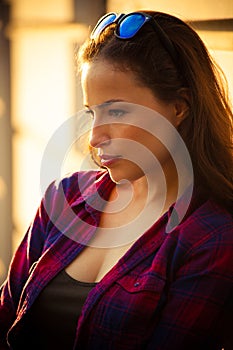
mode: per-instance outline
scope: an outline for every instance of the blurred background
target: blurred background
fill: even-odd
[[[74,55],[75,50],[86,38],[92,27],[100,16],[109,11],[120,12],[126,12],[142,9],[150,9],[167,12],[177,16],[192,23],[221,67],[227,77],[231,97],[233,93],[233,0],[198,0],[192,1],[180,0],[67,0],[0,0],[0,224],[0,283],[5,279],[11,257],[33,218],[42,196],[40,182],[41,162],[46,145],[56,130],[64,122],[82,108],[82,96],[75,70]],[[71,150],[62,168],[63,173],[80,169],[80,156],[76,149]],[[54,148],[49,164],[52,168],[59,156],[59,148]],[[73,138],[73,130],[66,129],[66,136],[68,140]]]

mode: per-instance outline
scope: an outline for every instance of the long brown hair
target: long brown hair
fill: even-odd
[[[130,69],[144,86],[149,87],[154,93],[156,97],[164,101],[173,101],[180,98],[186,98],[189,106],[189,112],[187,118],[183,121],[178,129],[189,151],[193,164],[195,179],[195,183],[207,190],[212,197],[223,206],[232,210],[233,198],[233,149],[232,145],[233,135],[233,117],[227,93],[226,81],[221,71],[213,61],[200,37],[188,24],[173,16],[164,13],[149,11],[142,11],[154,17],[175,46],[177,57],[176,61],[169,55],[162,41],[152,26],[148,23],[132,38],[128,40],[122,40],[115,37],[114,32],[115,24],[110,25],[95,39],[88,39],[79,51],[78,60],[79,68],[83,63],[103,59],[114,64],[120,69]]]

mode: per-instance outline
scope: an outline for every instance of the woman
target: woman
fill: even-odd
[[[228,332],[232,327],[229,308],[233,287],[233,270],[232,263],[233,241],[232,196],[233,191],[232,158],[232,114],[216,69],[204,45],[198,36],[187,24],[168,14],[146,11],[125,15],[108,14],[98,22],[91,36],[80,50],[78,59],[87,114],[92,116],[90,146],[96,159],[105,170],[79,172],[49,186],[36,216],[13,259],[8,278],[2,288],[0,315],[0,329],[2,348],[82,349],[223,349],[232,345]],[[178,156],[187,146],[187,151],[179,164]]]

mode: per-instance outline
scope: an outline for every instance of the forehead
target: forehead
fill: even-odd
[[[82,86],[85,104],[92,105],[100,104],[107,100],[115,99],[119,99],[130,100],[138,94],[138,90],[141,88],[141,84],[137,80],[136,74],[129,70],[125,70],[121,69],[115,65],[104,61],[98,62],[85,63],[82,70],[81,75]]]
[[[89,63],[84,63],[81,74],[82,81],[90,81],[93,83],[101,83],[103,80],[106,85],[107,81],[109,84],[112,83],[117,82],[118,84],[122,82],[130,84],[128,83],[138,84],[136,74],[130,70],[108,62],[103,60],[104,61],[96,61]]]

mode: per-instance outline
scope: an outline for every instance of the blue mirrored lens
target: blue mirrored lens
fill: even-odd
[[[113,23],[117,16],[116,14],[110,14],[104,18],[103,19],[103,20],[98,23],[92,34],[92,37],[97,36],[110,24]]]
[[[142,26],[144,23],[146,19],[144,15],[142,14],[136,13],[138,14],[131,14],[123,19],[118,28],[117,34],[120,38],[124,39],[128,39],[134,36]]]

